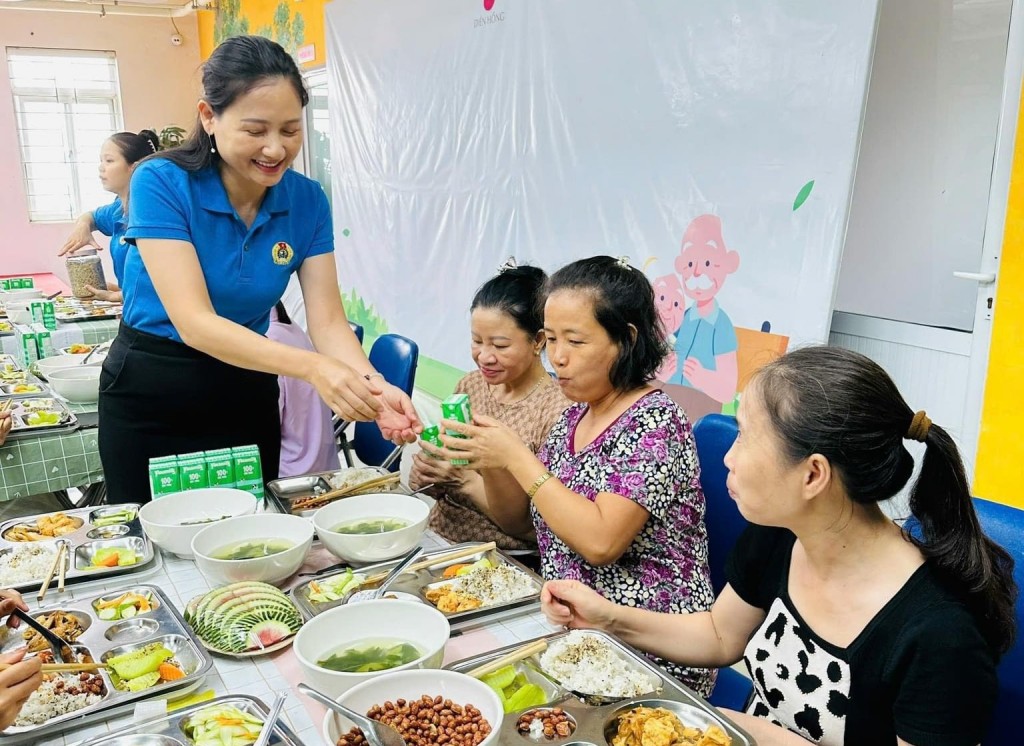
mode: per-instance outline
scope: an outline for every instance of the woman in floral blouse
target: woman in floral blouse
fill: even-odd
[[[617,603],[659,611],[701,611],[709,609],[714,600],[709,578],[704,498],[699,483],[699,467],[691,427],[682,409],[664,393],[649,384],[667,352],[655,307],[653,291],[646,277],[623,261],[606,256],[572,262],[551,277],[543,313],[548,354],[564,394],[575,403],[557,420],[540,452],[535,456],[511,430],[493,418],[475,417],[472,425],[443,421],[444,427],[464,435],[466,439],[443,437],[445,457],[467,459],[471,469],[503,470],[521,486],[522,498],[490,506],[505,526],[518,520],[524,528],[533,522],[542,558],[542,573],[547,579],[565,578],[579,580]],[[709,695],[714,676],[706,669],[668,668],[704,696]]]

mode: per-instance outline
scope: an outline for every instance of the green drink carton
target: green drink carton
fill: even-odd
[[[53,331],[57,329],[54,304],[52,300],[38,300],[31,302],[30,307],[33,323],[42,324],[48,331]]]
[[[197,458],[183,458],[179,456],[177,463],[180,485],[182,490],[189,490],[209,487],[209,482],[207,469],[205,458],[201,457]]]
[[[34,289],[34,279],[31,277],[22,277],[22,289]]]
[[[23,283],[24,278],[10,278],[10,290],[24,289],[25,287]]]
[[[4,278],[0,280],[0,290],[11,290],[11,278]]]
[[[181,490],[176,456],[168,456],[149,459],[149,472],[152,497],[155,499]]]
[[[420,439],[440,448],[444,447],[440,439],[440,427],[436,425],[425,426],[420,436]],[[429,457],[434,458],[439,458],[432,454],[428,454]]]
[[[452,395],[443,401],[442,400],[441,407],[442,418],[463,423],[471,423],[472,418],[468,394],[462,393]],[[461,459],[453,459],[449,462],[454,466],[464,466],[468,464],[468,461]],[[465,437],[451,430],[447,430],[446,434],[453,437]]]
[[[18,354],[21,363],[26,369],[39,359],[39,349],[36,337],[36,333],[32,327],[28,325],[15,325]]]
[[[31,325],[35,334],[38,358],[41,359],[55,355],[50,332],[43,324],[35,323]]]
[[[205,461],[207,468],[209,487],[235,488],[236,484],[232,453],[230,448],[205,451]]]
[[[231,448],[234,465],[235,488],[250,492],[259,499],[264,499],[264,489],[260,454],[258,448],[254,445]]]

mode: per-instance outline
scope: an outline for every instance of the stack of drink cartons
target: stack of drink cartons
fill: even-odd
[[[259,448],[254,445],[244,446],[153,458],[149,462],[151,492],[154,499],[175,492],[208,487],[224,487],[246,490],[261,500],[264,496],[263,478]]]

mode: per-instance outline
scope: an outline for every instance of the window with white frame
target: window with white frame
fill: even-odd
[[[101,188],[97,172],[101,144],[112,134],[123,129],[115,53],[104,51],[57,50],[7,47],[7,55],[23,174],[30,220],[36,222],[72,220],[85,211],[109,202],[112,196]]]

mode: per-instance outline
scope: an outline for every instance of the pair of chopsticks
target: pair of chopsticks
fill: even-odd
[[[8,399],[1,403],[0,404],[0,413],[5,412],[13,406],[14,400],[12,399]]]
[[[58,592],[63,592],[65,588],[65,579],[67,564],[66,556],[69,549],[69,544],[65,541],[60,541],[55,559],[43,581],[38,592],[37,597],[39,601],[43,600],[56,572],[58,575]]]
[[[464,548],[440,555],[435,555],[412,564],[406,569],[405,573],[413,572],[443,563],[494,550],[496,546],[495,541]],[[367,585],[380,582],[387,576],[388,570],[368,577],[362,585]]]
[[[475,678],[479,678],[512,664],[543,652],[547,649],[547,640],[539,639],[513,650],[502,656],[464,673]]]
[[[306,498],[300,498],[292,503],[292,510],[305,510],[325,505],[337,499],[358,494],[397,483],[401,478],[399,474],[389,474],[354,485],[330,491],[319,495]]]
[[[68,673],[75,672],[94,672],[108,668],[107,664],[101,663],[45,663],[41,665],[42,672],[64,672]],[[5,670],[16,664],[6,664],[4,663],[0,665],[0,671]]]

